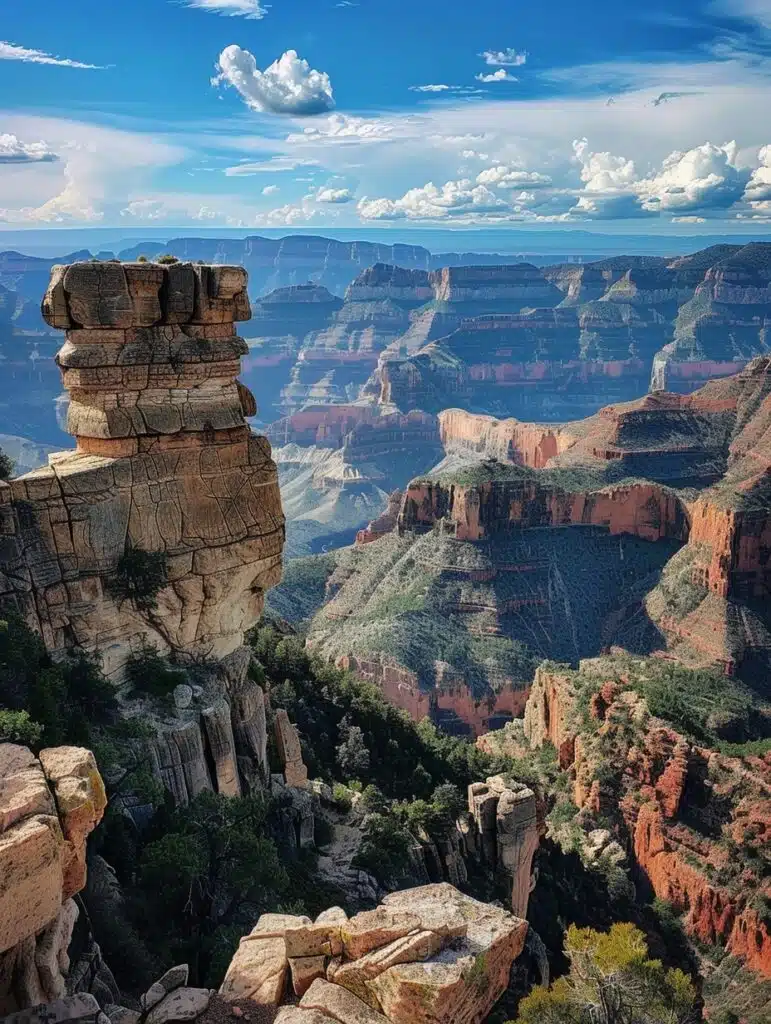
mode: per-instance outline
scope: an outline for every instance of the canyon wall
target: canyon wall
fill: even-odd
[[[636,671],[646,672],[644,661],[637,667],[628,659],[599,659],[581,662],[578,673],[547,665],[540,667],[525,712],[525,736],[534,748],[551,741],[558,750],[561,767],[569,770],[573,779],[573,798],[579,807],[601,815],[619,808],[639,872],[656,895],[684,913],[685,928],[705,944],[720,944],[766,977],[771,977],[771,929],[759,906],[769,897],[768,879],[751,860],[756,836],[764,835],[771,812],[771,768],[766,757],[732,758],[699,746],[648,714],[645,702],[630,689]],[[639,733],[618,762],[606,753],[618,723],[630,717]],[[611,764],[621,783],[621,799],[603,784],[602,762]],[[589,688],[590,721],[583,724],[577,706],[577,691]],[[710,809],[722,807],[719,827]],[[723,840],[727,836],[735,846],[732,854]]]
[[[437,480],[415,481],[407,488],[399,521],[399,530],[431,529],[439,522],[459,540],[477,541],[515,527],[532,528],[594,525],[606,528],[611,535],[628,534],[650,541],[669,539],[685,542],[688,536],[688,518],[686,506],[674,492],[648,482],[612,485],[602,490],[569,492],[558,485],[540,482],[537,477],[507,479],[500,473],[500,478],[473,484]]]

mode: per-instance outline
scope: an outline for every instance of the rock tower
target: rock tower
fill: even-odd
[[[262,612],[264,591],[280,581],[284,526],[276,469],[267,439],[253,435],[244,417],[257,413],[252,395],[237,379],[246,345],[236,334],[234,324],[251,316],[243,267],[190,264],[89,262],[54,267],[42,312],[49,325],[67,331],[57,359],[69,397],[68,429],[76,438],[76,449],[50,456],[49,465],[0,486],[0,559],[6,568],[0,591],[11,595],[54,653],[75,646],[98,653],[108,674],[119,679],[127,656],[145,642],[182,660],[222,659],[233,653]],[[116,575],[127,556],[141,559],[152,554],[165,582],[147,603],[126,598],[115,586]]]

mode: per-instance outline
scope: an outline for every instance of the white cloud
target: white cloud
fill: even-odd
[[[685,152],[675,151],[666,158],[659,173],[640,181],[641,204],[644,209],[655,212],[690,213],[706,210],[726,210],[740,200],[750,177],[749,172],[735,166],[738,149],[735,141],[718,146],[708,142]]]
[[[210,11],[225,16],[240,16],[254,20],[259,20],[265,17],[267,13],[267,7],[262,5],[260,0],[185,0],[188,7]]]
[[[90,223],[102,221],[109,215],[117,216],[129,199],[140,198],[131,193],[141,186],[144,178],[159,168],[179,163],[186,155],[186,150],[146,134],[124,131],[70,120],[19,115],[3,115],[4,127],[17,138],[44,137],[48,147],[59,154],[58,162],[40,161],[23,168],[7,165],[0,176],[0,220],[9,223]]]
[[[8,133],[0,133],[0,165],[7,164],[25,164],[45,162],[53,162],[58,160],[57,154],[44,142],[24,143],[16,135]]]
[[[478,54],[489,66],[521,66],[525,64],[529,55],[526,51],[519,52],[512,48],[507,48],[503,50],[488,50]]]
[[[354,199],[353,193],[349,189],[345,188],[336,189],[330,188],[320,189],[315,198],[317,202],[327,204],[344,204],[350,202]]]
[[[268,196],[277,193],[279,190],[279,186],[275,185],[267,185],[262,190],[262,195]]]
[[[220,73],[214,81],[227,84],[236,89],[249,107],[256,111],[301,116],[317,115],[330,110],[335,106],[330,78],[326,73],[311,69],[307,61],[300,58],[295,50],[288,50],[264,71],[258,69],[253,55],[239,46],[231,44],[221,52],[218,63]]]
[[[0,60],[9,60],[82,69],[103,69],[103,66],[78,61],[70,59],[56,57],[43,51],[23,47],[4,41],[0,41]]]
[[[255,161],[247,161],[225,168],[224,174],[229,177],[249,176],[260,173],[290,172],[302,167],[318,166],[317,161],[296,159],[281,157],[274,157],[267,160]]]
[[[759,203],[767,203],[771,198],[771,146],[767,145],[761,148],[758,153],[759,167],[753,170],[745,191],[744,197],[755,209]]]
[[[324,140],[352,142],[384,141],[393,131],[395,125],[385,120],[372,120],[340,114],[332,114],[327,118],[304,128],[303,133],[291,133],[286,140],[289,144]]]
[[[496,165],[480,172],[475,180],[480,184],[493,185],[499,188],[514,188],[547,186],[552,184],[552,178],[539,172],[528,171],[504,165]],[[475,154],[471,151],[471,155],[477,155],[481,158],[483,154]]]
[[[512,75],[503,68],[499,68],[497,71],[487,74],[480,73],[475,76],[476,80],[485,83],[517,82],[518,78]]]
[[[357,209],[363,220],[444,220],[453,219],[472,220],[483,215],[498,214],[503,215],[508,212],[508,205],[483,185],[475,185],[469,178],[456,181],[448,181],[440,188],[430,182],[421,187],[411,189],[397,200],[382,198],[371,199],[366,197],[359,201]]]
[[[453,87],[447,84],[425,84],[427,85],[409,86],[409,90],[411,91],[427,93],[438,93],[448,91]]]

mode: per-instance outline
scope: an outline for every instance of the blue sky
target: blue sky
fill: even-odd
[[[771,0],[657,0],[641,5],[553,0],[548,5],[501,0],[358,0],[272,0],[128,0],[107,4],[103,0],[39,1],[6,8],[0,28],[0,227],[93,226],[305,227],[406,226],[508,227],[625,225],[634,230],[768,230],[771,203]]]

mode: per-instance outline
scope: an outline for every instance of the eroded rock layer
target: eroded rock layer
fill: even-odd
[[[77,645],[100,654],[108,672],[116,673],[142,635],[163,651],[224,657],[241,645],[243,633],[261,614],[264,590],[280,579],[284,526],[275,467],[267,440],[252,435],[243,418],[254,412],[253,399],[237,378],[244,347],[232,324],[249,316],[245,273],[241,268],[178,264],[126,264],[94,262],[54,268],[43,309],[49,323],[68,332],[57,359],[71,398],[67,424],[77,443],[77,449],[50,457],[49,465],[0,487],[7,557],[4,582],[53,652]],[[135,600],[116,585],[116,572],[138,553],[155,556],[163,566],[163,584],[150,601]]]

